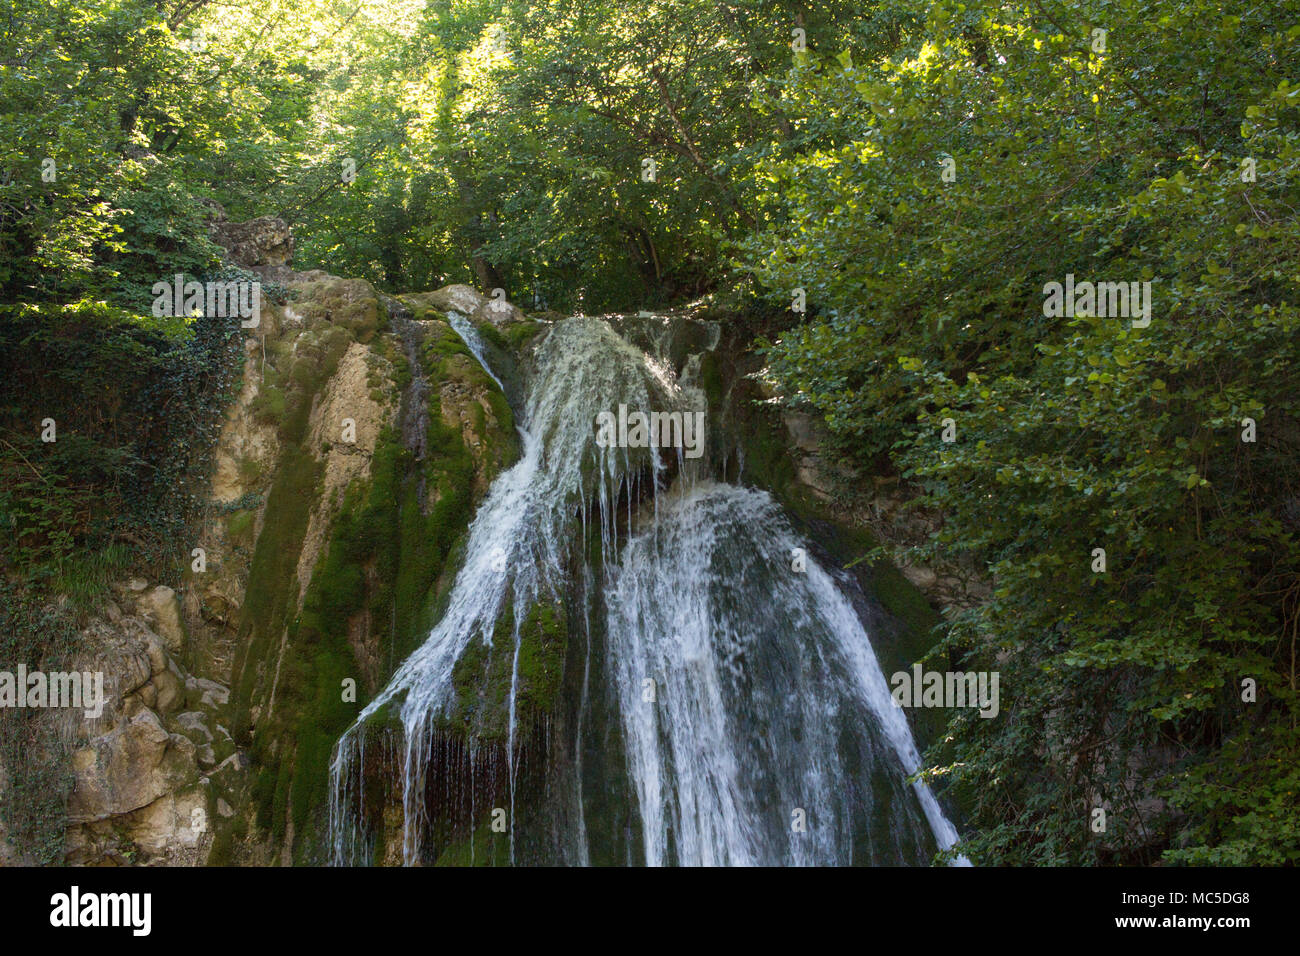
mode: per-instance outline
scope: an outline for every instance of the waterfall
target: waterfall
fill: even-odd
[[[522,624],[539,602],[560,601],[574,590],[599,597],[584,604],[586,647],[576,734],[581,738],[589,686],[603,682],[591,666],[592,632],[604,634],[604,682],[613,701],[646,864],[822,864],[923,861],[922,844],[949,848],[957,836],[924,783],[904,784],[920,763],[906,720],[893,704],[863,626],[836,580],[809,557],[804,571],[791,570],[790,552],[801,544],[777,505],[763,492],[713,482],[677,449],[602,447],[594,440],[596,415],[620,408],[683,412],[705,409],[704,395],[690,384],[692,363],[679,381],[668,358],[637,349],[602,318],[577,317],[553,324],[539,345],[521,419],[522,458],[495,480],[470,527],[464,558],[437,624],[338,742],[331,764],[330,830],[335,864],[371,861],[364,826],[367,725],[375,721],[400,728],[396,777],[401,790],[403,860],[418,863],[425,849],[432,754],[447,747],[440,730],[455,704],[453,673],[472,642],[510,641],[509,720],[505,745],[510,855],[514,858],[520,731],[516,706]],[[578,844],[573,860],[587,861],[582,779],[570,789],[577,804],[560,842]],[[452,316],[453,326],[495,381],[475,328],[461,316]],[[599,550],[571,580],[574,542],[599,534]],[[471,735],[463,743],[472,775],[487,749]],[[581,746],[573,773],[582,777]]]
[[[504,394],[505,386],[492,369],[485,356],[485,346],[477,330],[469,320],[461,313],[453,310],[448,313],[449,323],[465,343],[484,370]]]
[[[769,494],[711,482],[670,497],[648,528],[629,541],[612,574],[609,619],[611,683],[619,695],[630,768],[642,816],[646,862],[698,865],[850,864],[855,828],[880,793],[861,793],[857,808],[841,755],[848,748],[870,762],[898,760],[902,771],[887,782],[894,808],[887,838],[906,838],[900,829],[917,822],[906,801],[898,799],[902,775],[916,772],[920,760],[902,712],[896,708],[857,614],[833,578],[809,557],[797,572],[791,554],[804,547]],[[957,835],[926,786],[917,783],[914,790],[939,846],[951,847]]]

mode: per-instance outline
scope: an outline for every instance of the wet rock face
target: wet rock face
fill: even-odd
[[[266,216],[239,223],[233,223],[217,219],[209,225],[212,240],[227,250],[232,262],[243,267],[274,266],[287,266],[292,257],[294,244],[289,225],[281,218]]]
[[[217,447],[210,497],[214,506],[201,538],[208,549],[207,571],[185,579],[186,661],[199,673],[228,682],[231,696],[220,713],[247,768],[220,762],[211,775],[214,841],[208,864],[320,862],[329,749],[391,664],[393,643],[416,639],[419,622],[473,506],[517,443],[509,405],[445,319],[444,309],[474,311],[489,301],[464,285],[391,299],[362,281],[274,266],[256,266],[256,274],[285,285],[285,302],[266,304],[258,333],[247,340],[242,392],[229,409]],[[196,760],[207,772],[205,734],[190,723],[195,701],[188,697],[174,722],[196,744]],[[343,696],[340,680],[354,680],[357,688]]]

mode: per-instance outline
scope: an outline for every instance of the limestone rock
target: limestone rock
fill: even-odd
[[[162,640],[140,616],[124,615],[116,622],[100,619],[92,620],[83,631],[82,639],[87,655],[77,663],[77,670],[103,673],[104,708],[101,716],[89,729],[76,720],[68,729],[74,738],[114,724],[125,701],[134,695],[143,694],[150,686],[154,674],[166,668],[168,660]]]
[[[190,732],[191,739],[201,738],[208,742],[213,741],[213,734],[206,724],[206,715],[200,711],[187,711],[177,715],[176,724],[184,730]]]
[[[371,350],[354,341],[341,358],[336,372],[326,385],[309,421],[307,447],[325,462],[317,505],[312,512],[299,556],[298,572],[300,602],[305,595],[322,549],[326,542],[337,510],[348,487],[356,480],[367,476],[381,430],[394,418],[396,409],[375,400],[369,382],[370,368],[366,360]],[[348,422],[348,441],[344,440],[343,422]]]
[[[158,854],[177,849],[197,846],[209,829],[207,797],[202,789],[196,788],[180,793],[170,793],[132,814],[127,825],[133,844],[148,853]]]
[[[213,241],[227,250],[232,262],[243,267],[266,266],[286,266],[292,257],[294,242],[289,225],[283,220],[276,217],[264,216],[241,223],[213,222],[209,227]]]
[[[150,632],[145,632],[144,637],[150,668],[150,677],[168,670],[169,659],[162,641],[157,634]]]
[[[468,316],[475,323],[487,322],[498,327],[527,320],[526,316],[518,307],[503,299],[487,299]]]
[[[899,569],[905,578],[915,586],[923,591],[928,591],[934,587],[938,579],[937,574],[931,569],[921,566],[912,566],[902,565]]]
[[[181,615],[181,605],[173,588],[160,585],[148,592],[141,600],[142,610],[157,632],[164,640],[167,650],[174,653],[180,651],[184,644],[185,635]]]
[[[443,312],[456,311],[471,317],[478,309],[489,302],[487,298],[468,285],[460,284],[453,284],[429,293],[423,297],[429,306]]]
[[[828,435],[824,424],[804,412],[784,410],[782,414],[788,451],[795,460],[796,479],[843,524],[867,528],[878,541],[901,548],[914,547],[926,542],[941,524],[941,515],[911,507],[917,489],[903,486],[898,476],[871,476],[869,488],[862,488],[863,478],[820,454]],[[948,614],[973,605],[990,591],[977,569],[942,560],[933,567],[902,564],[899,569],[905,579]],[[758,377],[760,394],[769,397],[778,393]]]
[[[154,711],[142,709],[110,732],[94,739],[73,754],[74,788],[69,807],[69,822],[76,824],[131,812],[148,805],[194,776],[194,745],[184,736],[168,734]]]
[[[214,711],[225,706],[228,701],[230,692],[228,688],[214,681],[208,679],[191,677],[186,679],[185,685],[191,703],[210,711]]]
[[[785,412],[782,416],[791,440],[795,447],[802,451],[809,452],[816,452],[820,450],[822,439],[822,432],[817,421],[810,416],[800,412]]]
[[[199,785],[177,793],[168,793],[143,807],[119,817],[82,824],[69,829],[65,845],[65,861],[71,865],[162,863],[169,865],[200,865],[206,855],[206,844],[210,843],[210,825],[207,789],[201,780]]]
[[[160,714],[166,714],[172,712],[184,703],[184,684],[180,677],[171,668],[154,676],[152,683],[157,692],[155,707]]]

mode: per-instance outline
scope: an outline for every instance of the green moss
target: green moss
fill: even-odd
[[[496,623],[491,645],[476,635],[470,642],[453,668],[454,703],[450,714],[443,722],[444,729],[473,736],[483,740],[504,740],[508,734],[508,705],[512,674],[514,643],[514,620],[512,611],[508,606]]]
[[[533,340],[544,328],[546,324],[530,320],[511,324],[506,329],[504,335],[506,342],[506,347],[517,352],[521,350]]]
[[[237,467],[238,473],[243,484],[247,486],[255,484],[260,478],[262,474],[262,464],[256,459],[244,456],[240,458]]]
[[[349,487],[333,525],[332,534],[315,569],[299,615],[288,624],[276,704],[276,727],[268,736],[293,741],[293,767],[288,786],[297,860],[312,861],[312,842],[301,837],[322,831],[328,795],[328,762],[335,740],[350,725],[372,688],[363,688],[357,702],[343,702],[341,689],[344,678],[361,679],[349,637],[350,622],[364,614],[382,658],[391,667],[408,655],[427,631],[434,589],[453,546],[470,518],[474,464],[458,435],[435,420],[431,425],[430,453],[423,467],[428,497],[434,502],[426,516],[419,506],[414,460],[393,429],[385,429],[378,441],[368,484]],[[271,823],[273,834],[282,828],[283,805],[276,796]],[[384,707],[369,720],[387,723],[392,717]]]
[[[260,390],[250,405],[250,409],[256,421],[263,424],[277,424],[283,419],[286,409],[286,398],[284,392],[274,384],[265,383]]]
[[[235,816],[227,823],[216,828],[213,841],[205,865],[210,866],[227,866],[236,864],[234,856],[237,844],[245,839],[248,833],[247,820],[242,816]]]
[[[473,355],[460,337],[449,324],[441,322],[430,324],[425,333],[422,345],[422,353],[426,366],[426,370],[432,379],[437,380],[442,377],[439,373],[441,366],[441,359],[457,355],[467,356],[473,361]]]
[[[409,386],[412,380],[412,370],[406,356],[400,352],[395,352],[392,358],[393,372],[393,384],[399,394],[403,393]]]
[[[368,342],[387,320],[386,310],[382,310],[373,289],[363,280],[331,278],[311,283],[295,304],[296,311],[304,317],[309,327],[327,323],[346,332],[348,337],[364,344]]]
[[[271,834],[273,843],[277,846],[281,844],[285,836],[289,795],[291,762],[286,760],[279,764],[272,800],[271,819]]]
[[[771,406],[758,403],[754,388],[747,382],[737,387],[736,410],[741,420],[736,433],[743,444],[745,477],[747,482],[767,488],[789,509],[806,518],[823,510],[798,479],[796,467],[788,445],[784,426],[778,412]]]
[[[499,349],[506,349],[508,346],[507,338],[499,328],[490,322],[483,322],[476,327],[481,337],[487,342],[493,345]]]
[[[874,593],[884,607],[903,624],[905,632],[909,637],[905,654],[913,660],[919,659],[927,652],[932,642],[931,632],[942,618],[929,603],[922,592],[907,580],[895,565],[886,561],[881,561],[872,566]]]
[[[317,491],[321,466],[310,454],[296,447],[286,449],[267,500],[262,529],[259,535],[251,564],[241,617],[242,652],[235,661],[234,673],[238,676],[235,692],[236,715],[234,733],[236,740],[246,740],[249,729],[248,714],[254,700],[259,680],[269,683],[268,669],[274,666],[273,653],[286,624],[286,615],[296,606],[297,592],[293,584],[299,553]]]
[[[226,521],[226,530],[231,540],[242,545],[248,543],[254,519],[254,512],[246,510],[241,510],[230,515]]]
[[[240,625],[241,640],[235,666],[233,737],[245,746],[251,743],[253,760],[260,768],[254,794],[258,827],[269,831],[277,845],[286,832],[291,807],[295,836],[308,828],[309,814],[321,803],[325,785],[324,770],[333,739],[353,716],[341,706],[340,683],[356,670],[345,632],[335,632],[334,626],[346,627],[347,617],[326,628],[321,623],[334,608],[317,593],[305,595],[302,616],[298,615],[297,563],[318,490],[322,466],[302,445],[315,396],[334,371],[353,337],[347,328],[332,327],[319,334],[303,334],[294,353],[278,352],[278,360],[288,366],[287,373],[274,372],[283,385],[283,413],[276,421],[284,449],[277,466],[250,566]],[[339,581],[354,581],[355,568],[332,574],[329,566],[322,573],[331,598],[347,601]],[[234,513],[227,527],[236,542],[251,530],[252,511]],[[251,716],[255,707],[263,712],[254,737]]]
[[[442,867],[497,866],[510,866],[510,835],[506,832],[497,832],[492,829],[490,816],[462,841],[448,846],[438,857],[433,866]]]
[[[508,735],[510,691],[515,678],[516,627],[513,609],[508,605],[496,622],[491,645],[477,637],[470,642],[453,669],[454,703],[450,717],[445,722],[446,729],[471,734],[477,738],[503,740]],[[563,678],[568,639],[568,619],[563,605],[557,602],[539,602],[532,607],[518,627],[518,677],[515,704],[517,724],[528,724],[552,710],[557,702]]]
[[[471,518],[476,464],[458,429],[443,424],[437,396],[440,376],[479,376],[486,387],[496,427],[483,418],[475,423],[484,439],[498,444],[494,467],[504,466],[514,427],[509,408],[451,328],[432,329],[421,352],[432,383],[425,461],[417,463],[393,427],[379,435],[368,479],[347,489],[298,610],[296,568],[314,501],[322,465],[301,447],[313,401],[352,339],[345,327],[301,336],[295,354],[282,353],[285,413],[277,423],[284,448],[267,501],[262,530],[256,543],[241,622],[242,650],[235,667],[235,735],[251,748],[258,771],[253,795],[257,827],[279,843],[292,823],[296,862],[320,862],[328,793],[328,762],[335,742],[377,687],[365,686],[352,644],[360,636],[381,659],[380,681],[419,645],[435,619],[439,582],[449,579],[448,563]],[[535,668],[537,685],[551,695],[549,658]],[[342,683],[347,678],[358,680],[358,701],[342,701]],[[367,726],[387,726],[393,718],[389,705],[372,716]],[[252,511],[232,517],[232,535],[244,533]],[[375,347],[393,351],[393,367],[411,371],[388,339]],[[256,705],[262,712],[254,736],[248,716]],[[554,623],[540,622],[538,626],[554,631]]]
[[[284,417],[279,422],[279,437],[284,444],[299,444],[305,438],[309,419],[316,395],[337,369],[340,359],[353,340],[348,328],[341,326],[331,326],[317,334],[305,334],[300,336],[286,380],[286,396]]]
[[[401,703],[400,699],[390,698],[378,707],[364,720],[364,733],[367,738],[376,737],[391,729],[400,727],[400,715]]]
[[[568,620],[563,604],[543,602],[534,605],[525,619],[520,629],[519,664],[519,689],[517,708],[522,711],[530,709],[539,713],[548,712],[554,707],[561,686],[568,641]]]
[[[481,336],[486,343],[505,353],[517,353],[527,345],[544,327],[544,323],[532,319],[523,321],[513,322],[501,327],[485,321],[476,326]]]
[[[255,822],[258,828],[265,830],[270,828],[273,815],[273,802],[276,778],[278,771],[278,764],[273,762],[264,765],[259,768],[255,777],[252,789],[252,799],[255,812]]]
[[[725,405],[725,382],[723,374],[721,359],[715,351],[710,351],[703,354],[700,364],[700,385],[705,394],[710,410],[715,411],[721,410]]]

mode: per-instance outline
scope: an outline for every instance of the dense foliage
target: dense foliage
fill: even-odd
[[[66,825],[65,804],[72,788],[73,775],[68,764],[68,738],[57,714],[49,709],[0,707],[0,764],[7,772],[5,799],[0,802],[0,827],[10,844],[22,848],[31,860],[40,863],[57,863],[61,859]],[[51,604],[23,585],[0,578],[0,658],[9,668],[15,660],[47,672],[63,669],[69,665],[78,639],[74,615],[67,607]]]
[[[61,590],[82,597],[101,569],[110,571],[147,558],[170,562],[169,568],[190,551],[185,532],[194,515],[195,501],[190,479],[203,472],[238,368],[239,349],[226,320],[204,317],[191,322],[173,318],[173,329],[102,303],[81,302],[65,306],[26,304],[0,308],[0,449],[0,525],[6,532],[0,543],[0,567],[11,565],[38,582],[51,577]]]
[[[990,569],[993,598],[951,623],[943,645],[954,661],[1000,671],[1011,706],[999,720],[957,719],[936,759],[970,808],[975,859],[1002,862],[1295,862],[1299,854],[1295,644],[1300,618],[1300,424],[1296,418],[1300,349],[1296,264],[1300,97],[1294,52],[1300,27],[1282,33],[1286,4],[1266,4],[1238,14],[1196,4],[1030,5],[937,4],[916,46],[865,68],[844,60],[795,72],[790,93],[816,117],[841,116],[844,124],[818,148],[786,157],[770,172],[773,187],[789,200],[788,218],[746,241],[745,256],[769,288],[804,287],[820,313],[769,348],[772,374],[846,438],[864,466],[887,454],[945,515],[930,552],[970,554]],[[1075,280],[1152,282],[1150,325],[1116,316],[1045,317],[1045,284]],[[1094,807],[1110,813],[1104,834],[1090,828]],[[1095,548],[1105,548],[1105,572],[1095,570]],[[1091,31],[1106,27],[1105,53]]]
[[[790,401],[825,421],[846,464],[902,474],[945,519],[928,550],[986,567],[993,595],[939,628],[934,660],[1001,671],[1004,703],[998,719],[956,716],[930,761],[965,812],[966,851],[979,863],[1295,862],[1300,853],[1295,649],[1300,630],[1300,424],[1297,420],[1300,81],[1293,5],[1276,0],[1237,9],[1198,0],[800,3],[795,0],[558,0],[279,0],[240,8],[208,1],[14,0],[0,27],[0,321],[5,379],[0,407],[0,516],[8,516],[10,561],[29,568],[113,545],[120,534],[165,536],[181,517],[164,493],[196,459],[159,452],[184,434],[198,447],[230,367],[221,335],[142,315],[151,283],[177,272],[203,277],[218,263],[205,223],[218,202],[235,218],[276,214],[295,224],[298,266],[363,277],[392,292],[469,280],[529,306],[593,312],[681,302],[703,295],[785,316],[766,344],[767,374]],[[1045,285],[1077,281],[1151,282],[1150,319],[1044,313]],[[45,416],[61,423],[57,446],[37,440]],[[802,289],[808,312],[786,311]]]

